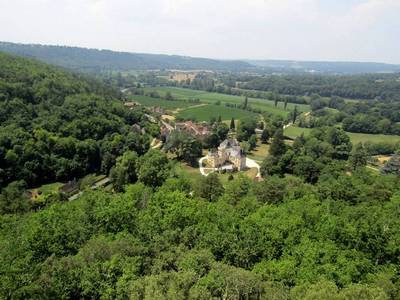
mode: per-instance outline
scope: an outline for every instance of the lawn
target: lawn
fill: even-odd
[[[177,162],[175,166],[175,171],[179,176],[180,174],[183,178],[187,178],[190,180],[194,183],[198,181],[198,180],[202,178],[202,176],[198,167],[192,167],[186,164],[181,162]]]
[[[170,87],[156,87],[152,88],[146,88],[145,91],[157,91],[161,96],[165,95],[168,90],[175,99],[194,99],[198,98],[201,102],[206,103],[210,103],[212,104],[218,101],[220,101],[222,105],[225,103],[237,104],[241,104],[245,101],[243,96],[239,96],[208,92],[182,88]],[[278,103],[277,107],[274,106],[274,101],[272,100],[255,98],[248,98],[248,103],[251,107],[259,109],[266,112],[277,115],[287,116],[291,110],[292,112],[296,104],[298,111],[303,112],[310,111],[309,105],[288,103],[286,111],[284,108],[282,102]]]
[[[287,128],[284,131],[285,136],[286,136],[293,139],[299,136],[303,133],[306,136],[310,134],[311,130],[312,129],[306,128],[302,128],[295,126],[291,126]]]
[[[203,177],[200,172],[199,168],[195,167],[192,167],[184,163],[180,162],[178,162],[175,166],[175,172],[183,177],[188,179],[195,184]],[[257,168],[252,168],[242,172],[218,174],[218,176],[222,184],[225,185],[228,181],[229,175],[231,174],[236,178],[239,174],[243,174],[247,176],[252,179],[255,179],[258,172]]]
[[[54,182],[56,183],[47,184],[43,185],[38,188],[30,190],[32,195],[33,200],[36,202],[40,202],[45,200],[45,197],[54,193],[57,193],[59,190],[64,184],[59,182]]]
[[[355,144],[362,142],[366,142],[369,141],[375,143],[386,143],[395,144],[400,142],[400,136],[394,135],[373,134],[352,133],[347,133],[350,137],[351,141]]]
[[[247,156],[252,159],[256,161],[261,162],[268,156],[269,150],[269,144],[264,144],[258,143],[256,149],[255,149],[250,153]]]
[[[371,134],[355,133],[353,133],[347,132],[353,144],[369,142],[376,143],[389,143],[393,144],[398,143],[400,142],[400,136],[394,135]],[[302,134],[303,132],[306,137],[310,132],[312,130],[308,128],[300,128],[295,126],[291,126],[285,129],[285,135],[291,138],[294,138]]]
[[[195,105],[193,104],[183,100],[167,100],[159,98],[154,98],[147,96],[137,95],[133,95],[135,96],[130,97],[130,100],[135,101],[145,106],[158,106],[164,109],[170,110],[174,110],[178,108],[184,108]]]
[[[176,116],[185,119],[190,119],[198,121],[210,121],[211,118],[217,118],[221,115],[222,120],[229,120],[233,117],[235,119],[241,119],[245,117],[251,117],[258,118],[258,115],[254,113],[234,108],[226,107],[222,105],[215,105],[209,104],[209,105],[190,107],[179,112]]]

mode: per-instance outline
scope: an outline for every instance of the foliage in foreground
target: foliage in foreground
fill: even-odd
[[[54,204],[39,211],[20,215],[3,215],[0,219],[0,297],[4,299],[72,299],[208,299],[212,298],[233,299],[399,299],[400,234],[400,202],[399,179],[395,177],[373,175],[359,168],[352,176],[341,173],[330,176],[322,176],[316,185],[307,184],[295,177],[271,177],[260,183],[253,182],[246,177],[238,176],[223,187],[212,189],[218,182],[218,177],[203,178],[200,186],[192,186],[185,178],[169,178],[162,186],[155,189],[139,183],[127,187],[124,193],[110,194],[103,191],[87,192],[78,201]]]

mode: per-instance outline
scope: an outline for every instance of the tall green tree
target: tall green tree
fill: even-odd
[[[116,165],[111,169],[110,174],[110,178],[113,184],[114,189],[119,192],[123,191],[125,185],[136,182],[137,180],[137,165],[138,157],[136,153],[132,151],[127,151],[121,156],[117,158]]]
[[[353,170],[354,170],[360,167],[364,167],[367,165],[368,159],[369,156],[367,151],[363,145],[362,143],[358,143],[352,151],[349,158],[349,162]]]
[[[343,129],[334,127],[331,127],[326,130],[325,135],[325,140],[329,143],[334,147],[334,158],[346,160],[349,156],[352,148],[352,145],[349,137]]]
[[[234,130],[235,128],[235,121],[233,117],[232,116],[230,123],[230,130]]]
[[[298,113],[297,105],[295,105],[292,115],[292,122],[294,125],[297,119]]]
[[[166,143],[164,147],[165,150],[175,154],[178,160],[182,160],[192,165],[196,164],[197,160],[202,154],[202,146],[201,142],[197,140],[194,136],[184,131],[175,131],[170,134]]]
[[[269,151],[270,155],[280,157],[278,156],[282,156],[285,153],[287,148],[284,142],[284,140],[283,129],[281,128],[277,130],[276,131],[272,139],[272,140]]]
[[[212,173],[207,176],[201,178],[197,183],[195,187],[196,194],[200,197],[205,199],[209,201],[215,201],[223,194],[224,190],[223,186],[220,181],[218,176],[216,173]]]
[[[23,181],[16,181],[11,183],[5,187],[2,191],[0,195],[0,214],[8,214],[23,213],[29,210],[31,206],[31,202],[27,195],[26,188],[26,183]]]
[[[243,107],[245,109],[247,109],[248,105],[248,98],[249,97],[245,96]]]
[[[261,140],[263,144],[268,143],[270,136],[269,130],[265,128],[264,128],[261,135]]]
[[[239,141],[247,141],[255,132],[255,130],[257,126],[257,121],[253,118],[244,118],[242,119],[241,119],[237,128],[237,137]]]
[[[250,147],[250,151],[254,150],[256,148],[257,144],[257,138],[255,134],[254,134],[251,136],[250,137],[248,141]]]
[[[167,156],[163,153],[157,150],[151,149],[146,154],[139,158],[137,172],[138,176],[138,180],[148,186],[157,187],[163,184],[163,183],[168,177],[170,173],[171,169]]]

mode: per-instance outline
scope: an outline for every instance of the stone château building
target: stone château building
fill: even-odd
[[[246,157],[243,152],[237,140],[232,138],[228,138],[221,143],[217,151],[210,151],[208,155],[208,161],[212,168],[218,168],[230,163],[239,171],[245,169],[246,165]]]

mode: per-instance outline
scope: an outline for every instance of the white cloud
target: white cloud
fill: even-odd
[[[400,63],[400,43],[398,38],[400,25],[400,1],[396,0],[226,0],[0,0],[0,40],[61,44],[141,52],[163,53],[225,58],[264,58],[336,60],[374,60]]]

